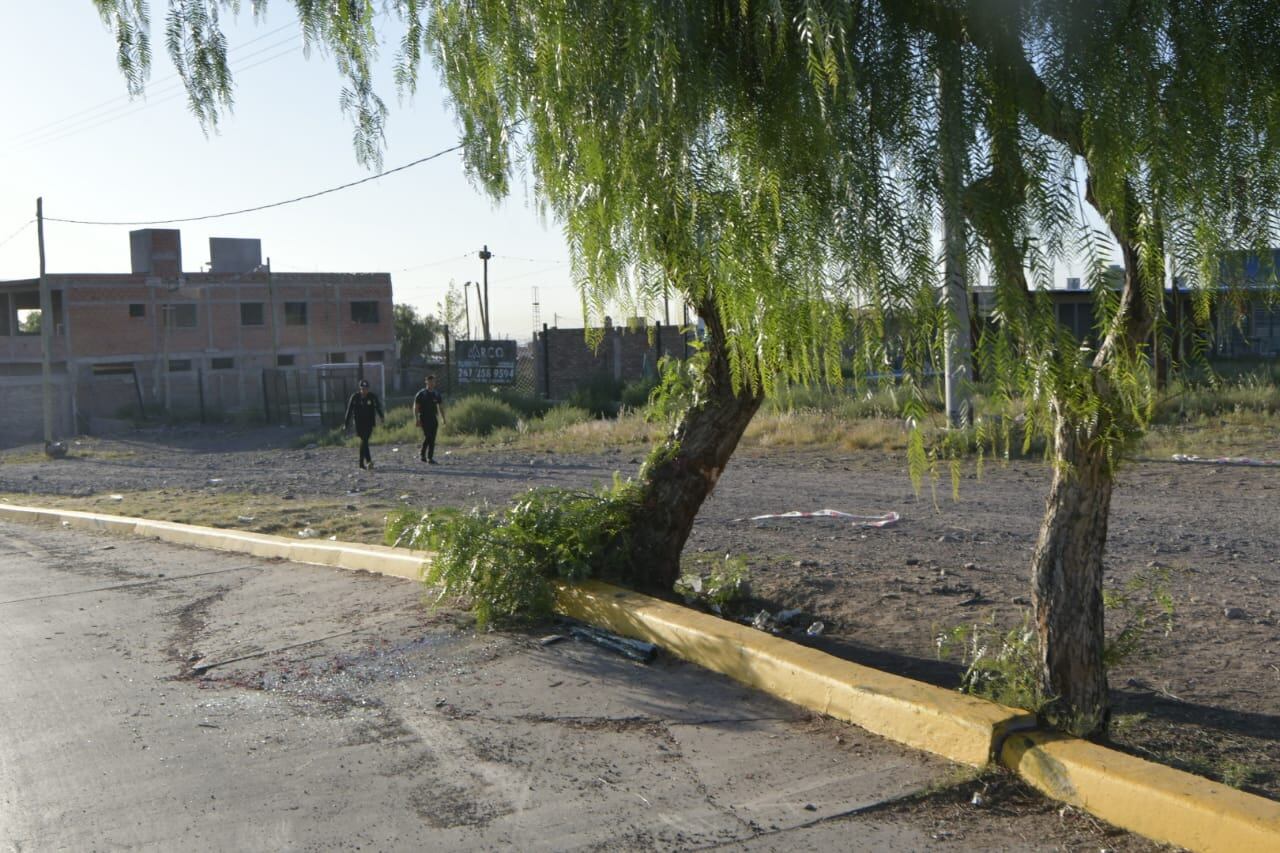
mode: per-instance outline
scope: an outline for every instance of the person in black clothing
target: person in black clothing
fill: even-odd
[[[443,396],[436,388],[436,376],[428,375],[425,380],[425,387],[416,394],[413,405],[416,424],[422,429],[424,437],[420,452],[420,459],[431,464],[436,464],[434,457],[435,444],[438,428],[437,414],[440,421],[444,420]]]
[[[370,391],[369,382],[363,379],[359,383],[359,389],[350,399],[347,407],[344,421],[348,429],[354,424],[360,439],[360,459],[359,464],[361,469],[372,469],[373,465],[368,442],[375,424],[375,419],[385,424],[384,412],[378,397]]]

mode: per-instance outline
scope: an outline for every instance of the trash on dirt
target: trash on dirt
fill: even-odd
[[[978,807],[982,807],[985,803],[985,799],[980,792],[975,791],[971,798],[971,805]]]
[[[300,538],[314,538],[320,535],[317,531],[309,527],[307,527],[297,532]]]
[[[821,636],[825,629],[825,624],[821,621],[814,621],[806,630],[806,634],[811,637],[816,637]]]
[[[778,624],[784,625],[789,623],[797,617],[801,615],[802,610],[798,609],[788,609],[779,612],[775,617]]]
[[[393,447],[391,450],[392,453],[398,453],[400,449],[399,447]]]
[[[772,632],[776,629],[775,618],[766,610],[761,610],[752,618],[750,624],[755,628],[762,631]]]
[[[543,646],[548,646],[567,639],[566,635],[560,634],[550,634],[539,639],[539,644]]]
[[[1228,607],[1224,609],[1224,615],[1227,620],[1237,620],[1246,618],[1247,614],[1246,611],[1238,607]]]
[[[766,514],[749,517],[745,519],[735,519],[735,521],[754,521],[826,518],[849,521],[856,527],[864,527],[881,528],[890,526],[897,523],[901,517],[897,512],[892,511],[875,515],[857,515],[831,509],[823,509],[814,511],[790,511],[782,513]]]
[[[631,659],[644,663],[652,662],[657,653],[657,645],[648,642],[626,638],[598,629],[588,626],[575,626],[570,629],[570,635],[587,641],[602,647],[619,653]]]
[[[241,515],[237,517],[238,523],[246,524],[253,523],[256,518],[255,516]]]
[[[111,494],[106,497],[111,501],[116,502],[123,501],[123,495],[119,494]]]
[[[1172,458],[1175,462],[1203,464],[1229,465],[1255,467],[1280,467],[1280,460],[1266,459],[1259,459],[1248,457],[1202,457],[1191,454],[1173,454]]]
[[[223,478],[212,477],[214,478],[208,478],[206,482],[210,485],[215,485],[223,483]]]
[[[58,459],[66,457],[68,450],[67,445],[63,442],[56,442],[46,442],[45,447],[45,453],[49,458]]]
[[[329,542],[330,541],[337,541],[337,537],[336,535],[332,535],[328,537]]]
[[[399,500],[403,502],[409,501],[411,497],[409,494],[403,494],[399,496]]]

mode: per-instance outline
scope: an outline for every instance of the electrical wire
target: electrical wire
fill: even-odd
[[[52,144],[72,136],[91,130],[162,104],[169,103],[186,95],[185,86],[168,86],[159,92],[160,97],[149,98],[143,103],[131,102],[117,106],[98,115],[86,118],[78,122],[20,142],[12,150],[17,153]],[[295,45],[285,50],[235,70],[235,74],[239,75],[265,64],[301,51],[301,46]],[[282,42],[245,57],[250,58],[268,50],[278,47],[288,42]]]
[[[131,226],[176,224],[216,219],[245,214],[288,205],[341,191],[389,176],[462,149],[463,145],[458,144],[386,171],[337,186],[279,201],[235,210],[189,217],[124,221],[103,221],[52,217],[46,216],[44,221],[91,226]]]
[[[554,259],[540,259],[493,253],[492,257],[510,260],[543,264],[563,264],[568,262],[564,260]]]
[[[123,94],[38,126],[25,130],[6,140],[11,144],[21,143],[33,136],[44,136],[43,132],[63,124],[76,121],[87,115],[117,104],[122,101],[134,102],[133,96]],[[230,49],[228,54],[235,54],[247,47],[298,25],[292,21]],[[177,73],[164,77],[152,84],[154,86],[163,86],[173,81],[181,80]],[[283,41],[238,58],[246,59],[286,43]]]
[[[2,248],[37,221],[33,218],[28,220],[2,241],[0,241],[0,248]]]

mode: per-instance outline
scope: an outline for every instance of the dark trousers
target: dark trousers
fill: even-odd
[[[420,453],[420,457],[426,459],[433,459],[436,439],[438,428],[438,421],[430,420],[432,421],[423,421],[421,425],[424,437]]]
[[[360,464],[362,468],[367,462],[371,464],[372,460],[368,443],[372,432],[372,427],[366,430],[357,427],[357,433],[360,439]]]

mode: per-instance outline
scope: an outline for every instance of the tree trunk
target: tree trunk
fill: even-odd
[[[760,391],[747,387],[734,390],[724,328],[711,298],[699,305],[699,313],[706,325],[707,336],[705,346],[707,361],[704,391],[685,414],[672,434],[654,451],[641,474],[642,500],[631,528],[631,555],[627,576],[616,579],[634,588],[662,595],[669,594],[680,573],[680,557],[698,511],[715,486],[745,430],[764,399]]]
[[[1102,444],[1091,435],[1077,431],[1061,413],[1056,413],[1055,440],[1055,469],[1038,540],[1033,557],[1033,606],[1039,641],[1042,689],[1049,703],[1042,713],[1053,725],[1084,737],[1105,731],[1109,715],[1108,686],[1103,662],[1104,630],[1104,607],[1102,595],[1103,562],[1113,481]]]

